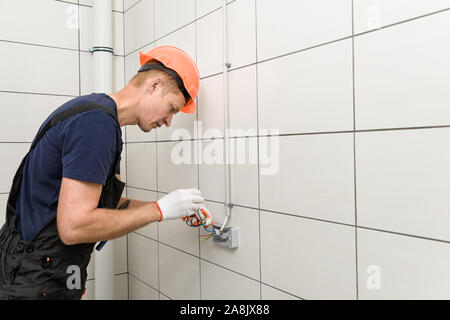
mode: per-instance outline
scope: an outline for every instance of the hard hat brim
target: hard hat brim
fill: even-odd
[[[195,113],[196,109],[196,105],[194,101],[195,100],[190,99],[186,105],[180,110],[184,113],[186,113],[190,114]]]

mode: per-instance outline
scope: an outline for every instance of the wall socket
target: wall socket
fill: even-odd
[[[237,248],[239,247],[240,239],[240,232],[239,227],[225,227],[220,235],[218,232],[221,227],[222,226],[213,225],[214,229],[216,229],[216,235],[213,236],[213,242],[217,243],[225,247],[232,248]]]

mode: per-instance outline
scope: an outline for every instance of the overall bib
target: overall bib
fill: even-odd
[[[58,114],[51,118],[36,138],[29,151],[22,161],[15,175],[7,202],[6,221],[0,231],[0,300],[11,299],[80,299],[84,292],[87,275],[86,268],[89,262],[95,243],[85,243],[73,245],[65,245],[60,239],[57,228],[56,217],[29,242],[23,240],[15,225],[17,214],[15,205],[22,180],[24,166],[28,155],[48,130],[60,121],[89,110],[100,109],[105,111],[113,117],[118,125],[118,121],[114,112],[105,106],[91,103],[87,103],[73,107]],[[114,172],[107,180],[103,187],[97,208],[116,209],[122,194],[125,184],[117,179]],[[117,149],[114,168],[115,170],[120,163],[120,153]],[[81,279],[76,280],[77,272]]]

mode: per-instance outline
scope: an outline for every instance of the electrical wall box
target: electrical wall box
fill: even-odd
[[[217,243],[225,247],[232,248],[237,248],[239,247],[240,239],[240,231],[238,227],[225,227],[220,235],[219,230],[221,227],[219,226],[213,225],[216,231],[216,235],[213,236],[213,242]]]

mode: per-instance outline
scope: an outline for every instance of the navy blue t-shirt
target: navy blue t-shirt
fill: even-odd
[[[16,204],[17,217],[16,226],[25,241],[30,241],[46,226],[56,217],[60,188],[63,177],[75,179],[104,185],[108,177],[120,172],[120,168],[114,168],[114,163],[117,152],[122,152],[122,131],[113,118],[105,110],[90,110],[63,120],[48,130],[29,155],[25,164],[22,182]],[[115,101],[104,93],[94,93],[72,99],[53,111],[40,127],[39,132],[53,116],[71,107],[90,102],[99,104],[109,107],[117,115],[117,107]]]

